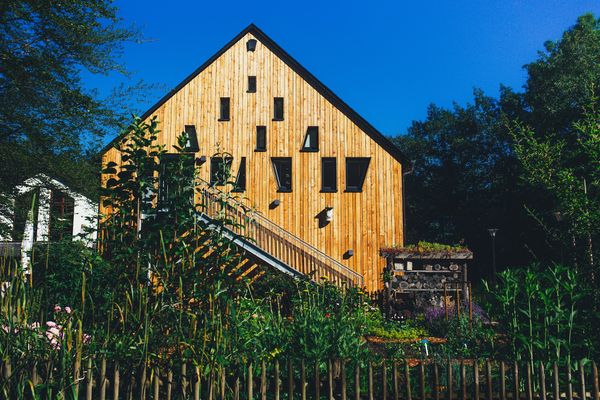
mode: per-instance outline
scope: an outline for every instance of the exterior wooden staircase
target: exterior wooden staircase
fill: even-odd
[[[241,203],[215,188],[205,183],[200,190],[200,202],[203,206],[201,220],[207,232],[201,233],[194,254],[206,257],[213,251],[208,231],[220,230],[220,234],[233,242],[237,249],[239,258],[235,256],[232,264],[223,267],[238,280],[247,279],[252,283],[264,275],[265,269],[260,266],[270,267],[292,276],[307,276],[314,280],[318,280],[324,277],[338,286],[364,286],[363,276],[345,266],[336,260],[289,232],[260,214],[249,209]],[[107,229],[101,229],[98,236],[98,249],[101,254],[107,251]],[[201,239],[203,234],[207,240]]]
[[[206,185],[200,189],[200,202],[203,206],[203,213],[202,218],[208,229],[221,229],[223,235],[230,239],[250,260],[237,268],[242,270],[241,277],[249,276],[261,264],[274,268],[284,273],[294,276],[306,275],[317,281],[323,277],[339,286],[363,286],[364,282],[363,276],[345,266],[336,260],[271,221],[261,214],[250,210],[240,202],[211,186]],[[228,221],[227,227],[215,222],[224,220]],[[252,276],[251,282],[260,277],[260,273]]]

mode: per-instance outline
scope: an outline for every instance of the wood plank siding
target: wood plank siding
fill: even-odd
[[[362,275],[369,291],[382,289],[382,272],[386,262],[379,254],[379,248],[396,244],[403,245],[402,166],[399,157],[384,138],[292,59],[252,24],[219,53],[145,114],[144,118],[159,117],[161,133],[158,140],[170,152],[175,152],[173,146],[186,125],[195,125],[200,150],[196,156],[207,156],[208,161],[201,169],[201,178],[209,181],[210,156],[219,150],[233,154],[232,173],[236,174],[242,157],[246,157],[247,189],[244,194],[255,208],[270,220]],[[346,157],[371,157],[362,192],[345,192]],[[287,193],[278,192],[271,157],[292,157],[292,191]],[[321,161],[322,157],[335,157],[337,161],[337,193],[321,193]],[[318,151],[304,153],[301,149],[308,126],[318,126]],[[256,151],[256,126],[266,126],[266,151]],[[230,121],[219,121],[221,97],[230,97]],[[333,207],[333,221],[321,228],[317,216],[325,207]],[[284,120],[273,120],[275,96],[284,98]],[[104,151],[102,163],[121,162],[118,151],[110,147]],[[247,93],[248,76],[256,76],[256,93]],[[249,39],[257,39],[255,52],[246,50]],[[277,198],[281,205],[272,209],[268,206]],[[344,255],[351,248],[355,254],[345,260]]]

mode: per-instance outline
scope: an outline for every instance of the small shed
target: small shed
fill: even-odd
[[[408,310],[413,311],[433,306],[447,307],[469,299],[468,263],[473,257],[473,253],[465,247],[427,244],[421,244],[399,248],[394,247],[381,249],[380,253],[386,260],[386,266],[384,276],[386,298],[390,316],[399,315]]]

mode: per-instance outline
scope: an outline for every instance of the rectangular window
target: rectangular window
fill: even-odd
[[[158,207],[160,211],[165,211],[169,210],[172,204],[180,199],[181,195],[184,191],[184,182],[177,178],[179,174],[184,173],[186,178],[191,182],[194,180],[194,159],[192,155],[188,154],[163,154],[160,160],[158,180]],[[192,189],[189,193],[191,202],[193,202],[193,197],[194,193]],[[150,192],[147,195],[151,202],[152,193]],[[150,174],[149,179],[153,179]]]
[[[248,76],[248,87],[247,92],[250,93],[256,93],[256,76]]]
[[[275,97],[274,100],[274,115],[273,120],[278,121],[280,121],[284,120],[284,99],[281,97]]]
[[[346,160],[346,192],[361,192],[368,168],[370,162],[370,158],[362,157],[347,157]]]
[[[222,121],[226,121],[230,120],[230,98],[228,97],[221,97],[220,100],[220,115],[219,120]]]
[[[290,157],[278,157],[276,158],[272,158],[272,162],[274,170],[276,180],[278,187],[278,192],[292,192],[292,165]]]
[[[322,158],[322,192],[337,192],[337,163],[336,158]]]
[[[306,135],[304,139],[303,145],[301,150],[303,151],[314,152],[318,151],[318,126],[309,126],[307,129]]]
[[[232,161],[232,157],[211,157],[210,180],[210,184],[216,186],[223,186],[227,181],[230,175]]]
[[[71,237],[73,233],[74,213],[74,199],[64,193],[57,190],[51,190],[50,209],[49,240],[52,241],[58,241],[68,237]]]
[[[246,157],[242,157],[240,163],[237,174],[235,182],[234,192],[244,192],[246,189]]]
[[[266,151],[266,126],[257,126],[256,129],[256,146],[255,151]]]

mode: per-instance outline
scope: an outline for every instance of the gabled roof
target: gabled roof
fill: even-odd
[[[362,130],[366,133],[378,144],[383,148],[399,162],[403,163],[408,160],[393,143],[342,100],[291,56],[254,24],[250,24],[222,48],[162,98],[147,111],[142,115],[141,119],[144,120],[151,116],[154,112],[175,94],[247,34],[251,34],[289,66],[292,70],[298,74],[320,94],[337,108]],[[126,136],[127,131],[114,139],[106,146],[101,150],[101,154],[105,152],[117,141]]]

